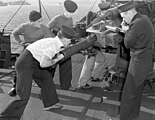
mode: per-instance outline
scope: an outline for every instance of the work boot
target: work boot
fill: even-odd
[[[84,90],[88,89],[91,89],[93,87],[91,85],[87,84],[83,85],[85,86],[78,86],[78,89],[86,89]]]
[[[11,89],[8,93],[8,96],[9,94],[12,98],[13,97],[17,95],[16,90],[14,87],[12,88]]]

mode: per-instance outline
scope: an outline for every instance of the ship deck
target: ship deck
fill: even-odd
[[[40,88],[39,88],[35,85],[33,85],[33,86],[30,99],[25,110],[21,120],[109,120],[110,118],[114,118],[118,115],[119,109],[120,104],[119,99],[120,92],[116,90],[114,91],[105,91],[101,88],[99,83],[95,82],[92,89],[87,90],[77,89],[74,91],[65,90],[61,90],[59,86],[59,78],[58,69],[57,69],[54,80],[57,90],[57,91],[60,101],[63,105],[63,107],[59,109],[55,109],[48,111],[44,111],[42,101],[40,95]],[[143,95],[142,102],[140,115],[138,120],[155,120],[155,85],[153,85],[153,89],[151,90],[147,85],[144,90]],[[13,98],[8,96],[7,93],[10,89],[12,85],[11,81],[13,76],[9,75],[5,76],[7,77],[0,78],[0,109],[1,111],[3,105],[8,102]],[[84,58],[81,54],[77,54],[72,57],[73,75],[72,86],[77,87],[78,80]],[[101,102],[101,98],[104,96],[108,97],[105,101]]]

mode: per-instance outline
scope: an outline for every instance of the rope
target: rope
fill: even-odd
[[[95,1],[89,11],[91,11],[96,3],[98,1],[96,0]]]
[[[96,0],[95,0],[93,4],[90,9],[87,13],[87,15],[89,11],[91,11],[96,3],[98,1]],[[85,21],[85,17],[87,16],[86,14],[82,19],[81,18],[79,22],[81,22]]]
[[[41,5],[41,1],[39,0],[39,8],[40,14],[42,14]]]
[[[24,4],[26,0],[24,1],[23,2],[15,13],[7,23],[2,30],[3,34],[4,32],[4,30],[14,17],[23,5]]]
[[[43,4],[42,5],[42,1],[41,4],[49,20],[51,20],[51,19],[46,10]]]

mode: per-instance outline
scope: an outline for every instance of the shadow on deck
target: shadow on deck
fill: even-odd
[[[57,69],[54,80],[57,90],[60,101],[63,105],[63,107],[59,109],[55,109],[50,111],[45,111],[44,112],[40,94],[40,90],[37,86],[33,85],[31,96],[31,97],[21,120],[109,120],[110,117],[114,118],[118,115],[119,107],[120,106],[119,97],[120,93],[118,91],[108,92],[103,92],[103,89],[101,88],[99,83],[93,83],[94,87],[92,89],[88,90],[76,89],[75,91],[61,90],[59,86],[59,78],[58,71]],[[155,120],[155,86],[152,91],[150,89],[146,87],[145,91],[144,91],[142,103],[140,116],[138,120]],[[0,109],[2,109],[3,105],[8,102],[13,98],[9,97],[7,94],[11,87],[11,76],[8,76],[3,79],[0,80]],[[77,84],[82,65],[84,58],[80,55],[76,55],[76,60],[74,55],[73,57],[73,78],[72,85],[77,88]],[[107,99],[101,103],[101,97],[106,95]]]

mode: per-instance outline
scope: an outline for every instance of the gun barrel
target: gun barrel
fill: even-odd
[[[86,38],[86,39],[79,42],[74,45],[67,48],[60,52],[61,53],[65,56],[64,57],[61,61],[68,59],[68,58],[82,50],[87,48],[93,45],[96,40],[97,42],[97,38],[96,35],[93,36],[89,38]]]

